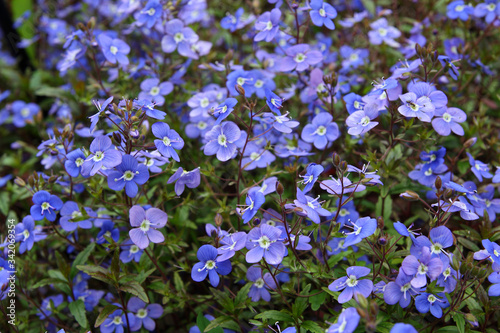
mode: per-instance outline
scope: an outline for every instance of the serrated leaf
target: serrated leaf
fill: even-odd
[[[76,275],[78,272],[77,266],[85,264],[91,254],[95,248],[96,243],[92,242],[82,251],[78,254],[73,262],[70,272],[70,278],[73,279]]]
[[[94,327],[98,327],[106,320],[109,315],[119,308],[118,306],[110,304],[104,307],[99,314],[99,315],[96,320]]]
[[[309,297],[309,303],[311,304],[311,308],[313,311],[317,311],[319,309],[326,299],[327,294],[323,292],[316,295]]]
[[[120,290],[130,293],[138,297],[143,301],[149,304],[149,300],[147,294],[146,294],[144,289],[140,284],[135,281],[131,281],[126,284],[119,287]]]
[[[80,299],[77,300],[69,304],[68,306],[71,313],[75,318],[79,325],[83,328],[87,327],[88,323],[86,315],[85,306],[84,302]]]
[[[324,333],[325,331],[325,329],[315,322],[311,321],[305,321],[301,324],[301,328],[307,329],[309,331],[315,333]]]
[[[267,320],[271,320],[273,323],[277,321],[288,322],[293,322],[293,317],[290,315],[286,313],[279,311],[273,310],[269,310],[256,315],[254,318],[257,319]]]

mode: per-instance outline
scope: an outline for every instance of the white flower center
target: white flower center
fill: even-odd
[[[260,247],[265,249],[267,250],[270,246],[272,242],[270,240],[267,236],[262,236],[256,241],[258,242]]]
[[[205,97],[201,99],[200,102],[200,106],[204,108],[206,108],[209,104],[210,103],[208,98],[206,97]]]
[[[150,95],[153,96],[155,96],[159,94],[160,92],[160,90],[158,86],[154,87],[152,87],[150,91]]]
[[[250,154],[250,158],[252,161],[256,161],[260,160],[261,156],[259,153],[253,152]]]
[[[148,313],[146,309],[142,308],[144,309],[139,309],[136,314],[136,317],[141,318],[141,319],[146,317]]]
[[[266,25],[265,31],[266,30],[271,30],[273,27],[272,21],[268,21]]]
[[[370,118],[367,116],[366,116],[362,118],[360,123],[363,127],[367,126],[370,122]]]
[[[199,121],[197,125],[197,128],[201,130],[204,130],[208,126],[206,122],[202,121]]]
[[[437,299],[434,295],[430,294],[432,295],[429,295],[427,299],[429,302],[429,303],[433,304]]]
[[[490,11],[494,11],[496,9],[496,5],[495,3],[491,3],[487,5],[487,10]]]
[[[358,283],[358,281],[356,277],[357,276],[351,275],[350,275],[347,280],[346,282],[347,286],[351,287],[355,287]]]
[[[295,62],[300,63],[304,61],[305,61],[306,57],[306,55],[302,53],[298,53],[295,57],[295,59],[294,57]]]
[[[443,248],[441,244],[437,243],[435,243],[435,244],[431,246],[431,252],[435,254],[440,254],[442,249]]]
[[[264,85],[264,81],[260,80],[257,80],[254,85],[256,88],[260,88]]]
[[[30,234],[29,230],[25,229],[23,232],[24,240],[27,240],[29,238]]]
[[[26,118],[27,117],[30,115],[30,110],[27,108],[23,108],[20,113],[21,113],[22,117]]]
[[[151,16],[153,16],[155,14],[156,10],[154,8],[150,8],[146,13]]]
[[[323,17],[326,17],[326,10],[325,12],[324,8],[321,8],[319,11],[319,15]]]
[[[122,323],[122,321],[121,316],[115,316],[113,319],[112,323],[116,325],[121,325]]]
[[[343,217],[347,215],[349,215],[349,211],[346,209],[342,208],[339,213],[340,216]]]
[[[171,142],[170,137],[169,139],[166,135],[163,139],[163,141],[164,145],[169,146],[171,145]]]
[[[423,275],[425,275],[427,273],[428,269],[428,267],[424,264],[422,262],[418,268],[418,274]]]
[[[424,174],[426,175],[424,176],[428,176],[432,175],[432,170],[430,167]]]
[[[132,245],[130,249],[130,253],[133,254],[137,253],[139,251],[139,247],[135,245]]]
[[[258,289],[259,287],[259,289],[264,287],[264,283],[265,284],[263,279],[262,278],[258,278],[255,282],[254,284]]]
[[[321,125],[321,126],[318,127],[316,131],[316,135],[317,134],[321,136],[324,136],[326,133],[326,127]]]
[[[150,225],[151,223],[148,219],[144,219],[141,223],[140,226],[140,230],[144,232],[145,233],[150,229]]]
[[[82,213],[79,211],[74,211],[73,213],[72,211],[71,218],[74,219],[82,216]]]
[[[175,34],[174,37],[174,41],[177,43],[179,43],[184,40],[184,35],[180,32],[179,32]]]
[[[110,52],[114,55],[116,55],[118,51],[118,48],[114,46],[111,46],[110,48]]]
[[[352,62],[353,60],[353,62],[358,60],[359,58],[358,54],[357,53],[352,53],[354,54],[351,54],[350,59]]]
[[[131,181],[134,177],[135,176],[133,172],[129,170],[127,170],[126,172],[125,170],[123,177],[125,181]]]
[[[79,157],[79,159],[78,157],[75,161],[76,166],[79,167],[84,163],[84,159]]]
[[[387,34],[387,29],[383,28],[379,28],[378,31],[379,35],[383,37],[385,37]]]
[[[218,137],[218,144],[225,147],[227,146],[227,139],[225,135],[224,134],[220,134]]]
[[[93,159],[93,160],[97,162],[102,160],[104,157],[104,153],[101,151],[97,151],[94,156]]]
[[[443,120],[449,123],[450,121],[451,123],[452,117],[449,113],[445,113],[443,116]]]
[[[462,12],[464,10],[464,6],[463,5],[459,5],[455,7],[455,11],[458,12]]]

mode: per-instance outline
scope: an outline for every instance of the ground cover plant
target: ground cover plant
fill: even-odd
[[[500,229],[496,214],[500,214],[500,116],[499,105],[500,5],[499,1],[279,0],[217,1],[201,0],[8,0],[5,13],[14,15],[12,28],[4,17],[0,56],[0,216],[0,290],[1,332],[316,332],[497,332],[500,328]]]

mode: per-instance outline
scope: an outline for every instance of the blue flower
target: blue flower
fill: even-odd
[[[110,333],[114,332],[119,333],[123,333],[128,322],[131,327],[135,325],[136,317],[131,313],[124,314],[122,310],[118,309],[109,315],[100,326],[101,333]]]
[[[281,15],[281,11],[276,8],[270,12],[266,12],[259,16],[255,24],[255,28],[258,32],[254,38],[256,42],[264,40],[267,42],[271,42],[274,38],[276,34],[279,30],[279,26]]]
[[[167,34],[163,37],[161,42],[162,50],[166,53],[171,53],[177,49],[177,50],[180,55],[194,59],[198,59],[198,55],[191,49],[192,45],[197,42],[199,38],[196,34],[192,29],[188,27],[184,27],[184,23],[178,19],[174,19],[166,23],[166,29]]]
[[[240,210],[241,216],[242,214],[243,223],[248,223],[256,214],[260,208],[265,202],[265,196],[262,192],[258,191],[249,191],[246,198],[246,207]]]
[[[410,324],[400,323],[396,323],[392,328],[390,332],[391,333],[418,333],[418,331]]]
[[[275,282],[273,278],[269,272],[263,274],[261,268],[257,266],[251,266],[247,271],[247,279],[253,283],[247,295],[251,298],[252,302],[256,302],[262,299],[267,302],[270,302],[271,296],[268,289],[276,289],[277,287]]]
[[[310,15],[313,24],[320,27],[324,25],[330,30],[334,30],[335,26],[332,20],[337,17],[337,12],[333,6],[320,0],[311,0],[310,5],[311,8]]]
[[[443,269],[443,263],[440,258],[431,258],[431,253],[429,247],[423,247],[420,254],[419,258],[413,255],[407,256],[403,261],[401,268],[405,274],[412,276],[411,285],[416,288],[420,288],[426,286],[427,282],[426,276],[429,276],[430,281],[434,281],[442,273]]]
[[[340,135],[339,129],[337,124],[333,120],[332,115],[326,112],[321,112],[314,117],[311,124],[307,124],[302,131],[301,137],[304,141],[309,143],[313,143],[316,148],[322,150],[326,148],[329,142],[335,141]]]
[[[463,21],[467,21],[470,15],[474,14],[474,7],[471,6],[467,4],[465,4],[463,0],[457,0],[459,1],[454,1],[447,5],[447,16],[451,19],[457,19],[457,18]]]
[[[267,263],[271,265],[277,265],[281,263],[286,252],[286,248],[281,238],[282,229],[265,224],[261,224],[259,227],[255,227],[248,233],[246,246],[249,250],[246,255],[246,261],[249,263],[258,263],[264,258]]]
[[[398,275],[395,281],[393,283],[392,281],[387,284],[384,289],[384,299],[387,304],[392,305],[398,303],[402,308],[406,308],[410,303],[413,296],[418,294],[421,290],[413,287],[411,283],[413,276],[405,274],[403,270],[400,270]]]
[[[129,239],[128,239],[122,243],[120,247],[121,247],[120,259],[123,263],[127,263],[133,260],[136,262],[139,262],[142,255],[144,251],[142,250]]]
[[[199,186],[200,182],[200,169],[199,167],[195,169],[190,171],[186,171],[181,167],[168,179],[167,184],[175,183],[175,191],[176,195],[182,195],[186,185],[188,188],[195,188]]]
[[[471,166],[471,170],[481,183],[483,181],[483,177],[488,179],[493,177],[493,175],[489,172],[489,168],[488,165],[478,160],[475,160],[470,153],[467,153],[467,154],[469,158],[469,162]]]
[[[160,83],[160,80],[157,78],[148,78],[141,82],[140,87],[142,91],[139,93],[138,100],[147,100],[155,102],[155,105],[161,106],[164,104],[165,100],[164,96],[170,94],[173,90],[174,87],[172,83],[168,82],[168,81]]]
[[[122,65],[129,65],[129,60],[126,55],[130,52],[130,46],[123,41],[119,39],[114,39],[108,36],[101,32],[97,38],[106,59],[108,61],[113,64],[116,64],[117,62]]]
[[[280,109],[282,108],[282,104],[284,100],[285,99],[280,97],[269,89],[265,90],[266,99],[266,103],[269,107],[271,111],[276,113],[277,115],[281,115]]]
[[[499,271],[491,273],[488,277],[488,281],[493,284],[489,287],[488,294],[488,295],[493,297],[500,296],[500,273]]]
[[[142,10],[138,12],[135,18],[140,25],[145,25],[149,29],[151,29],[157,21],[157,20],[161,19],[163,11],[162,5],[160,4],[158,0],[150,0]]]
[[[213,115],[217,118],[214,125],[218,125],[222,122],[221,121],[228,117],[230,113],[234,110],[234,106],[237,104],[237,100],[234,98],[228,98],[221,104],[214,109]]]
[[[34,194],[32,200],[34,205],[30,208],[30,212],[32,217],[35,221],[43,220],[45,218],[50,221],[55,221],[56,217],[56,212],[62,208],[63,204],[62,200],[58,197],[56,195],[52,195],[48,192],[43,190]]]
[[[474,16],[479,17],[485,17],[485,22],[488,24],[492,23],[500,14],[500,7],[497,0],[487,0],[483,3],[479,3],[474,9]],[[455,6],[455,10],[456,12],[456,8]]]
[[[352,307],[342,310],[341,314],[340,314],[336,323],[331,325],[325,333],[353,333],[356,329],[359,323],[361,317],[358,313],[356,308]]]
[[[132,331],[138,331],[143,327],[149,331],[155,331],[156,325],[153,319],[157,319],[162,316],[163,312],[163,307],[158,304],[147,304],[143,301],[136,297],[131,297],[127,304],[127,310],[132,312],[135,316],[135,324],[130,327]]]
[[[356,222],[352,222],[352,227],[354,231],[347,233],[345,233],[347,236],[344,242],[344,248],[349,246],[354,245],[360,242],[364,239],[374,234],[377,228],[377,222],[375,219],[367,217],[359,218]]]
[[[28,123],[32,123],[35,115],[40,111],[40,107],[36,104],[32,103],[26,103],[23,101],[16,101],[12,103],[11,108],[13,115],[12,121],[15,126],[19,128],[24,127]]]
[[[82,166],[85,160],[85,156],[81,149],[76,149],[67,154],[66,157],[67,159],[64,164],[66,170],[71,177],[78,177],[80,173],[81,169]]]
[[[441,318],[442,314],[442,309],[450,306],[449,302],[443,293],[437,293],[436,295],[424,292],[415,298],[415,305],[417,310],[421,313],[426,313],[430,311],[433,316],[437,318]]]
[[[76,230],[78,227],[84,229],[90,229],[93,225],[91,220],[87,219],[75,222],[70,220],[82,217],[82,213],[81,213],[77,203],[73,201],[67,201],[61,209],[60,213],[61,215],[60,224],[62,228],[66,231],[70,232]]]
[[[99,244],[108,243],[104,236],[111,238],[113,241],[118,242],[120,236],[120,232],[119,229],[114,227],[114,225],[113,221],[109,220],[104,220],[101,225],[101,229],[97,235],[96,239],[96,243]]]
[[[331,214],[329,211],[321,207],[321,203],[318,202],[319,196],[315,199],[309,196],[305,195],[303,191],[297,188],[297,198],[298,199],[294,200],[294,204],[286,204],[285,207],[287,209],[293,209],[297,215],[303,216],[307,216],[313,222],[317,224],[320,223],[320,216],[330,216]],[[298,210],[293,208],[300,208]]]
[[[282,60],[280,64],[280,71],[284,72],[288,72],[294,70],[301,72],[306,70],[311,66],[319,63],[323,60],[323,56],[320,51],[312,50],[308,44],[298,44],[293,46],[286,48],[285,51],[285,56]]]
[[[303,190],[303,193],[306,193],[310,191],[317,180],[319,176],[324,170],[323,166],[313,163],[312,163],[307,166],[305,175],[300,175],[303,179],[301,183],[306,185]]]
[[[229,121],[227,122],[223,122],[222,124],[214,126],[210,131],[205,134],[205,139],[208,141],[204,148],[204,154],[208,156],[215,155],[217,156],[217,159],[223,162],[227,161],[232,158],[236,151],[236,146],[234,142],[240,138],[241,132],[237,125],[234,123]]]
[[[176,150],[181,150],[184,146],[184,141],[175,130],[171,129],[167,123],[158,122],[152,125],[152,131],[154,136],[159,139],[154,140],[154,143],[159,152],[164,156],[168,158],[172,157],[172,158],[178,162],[180,161],[179,155],[178,155]]]
[[[156,243],[160,243],[164,241],[164,235],[157,229],[164,227],[168,220],[167,214],[158,208],[150,208],[146,210],[140,206],[135,205],[129,210],[130,219],[130,223],[133,228],[129,232],[130,239],[141,249],[147,248],[150,242]]]
[[[47,236],[42,230],[40,226],[36,226],[33,217],[29,216],[24,217],[22,222],[17,224],[15,227],[15,234],[16,236],[15,241],[20,244],[19,249],[19,253],[22,254],[27,251],[31,250],[35,242],[45,239]]]
[[[390,26],[385,18],[381,18],[369,24],[372,30],[368,32],[369,39],[371,44],[378,45],[385,43],[392,47],[398,47],[401,45],[394,40],[401,36],[401,32],[393,26]]]
[[[111,169],[123,162],[122,161],[122,156],[120,152],[113,146],[110,138],[106,136],[100,136],[93,140],[90,146],[90,150],[91,154],[87,157],[81,168],[81,174],[85,177],[89,175],[92,176],[94,175],[104,167],[107,169]]]
[[[219,261],[227,260],[231,258],[235,255],[236,251],[238,251],[245,247],[246,243],[246,238],[247,236],[245,232],[236,232],[238,233],[226,234],[220,239],[220,246],[217,250],[219,255]]]
[[[213,287],[217,287],[219,283],[220,279],[218,274],[227,275],[231,272],[232,268],[231,264],[229,260],[218,261],[218,253],[216,248],[207,244],[200,247],[197,253],[197,258],[201,261],[194,265],[191,272],[191,276],[194,281],[199,282],[203,281],[208,275],[210,282]]]
[[[135,197],[138,192],[138,185],[144,185],[149,178],[149,173],[148,169],[145,165],[141,164],[131,155],[124,155],[122,159],[122,163],[116,167],[116,171],[110,172],[107,179],[109,188],[116,191],[121,191],[125,186],[125,191],[128,197]]]
[[[339,303],[345,303],[352,299],[353,295],[357,300],[357,295],[358,293],[362,295],[366,298],[372,293],[373,287],[373,281],[366,279],[359,280],[363,277],[369,274],[371,271],[369,268],[360,266],[352,266],[346,269],[347,276],[342,277],[332,282],[328,287],[329,290],[336,292],[343,290],[341,294],[339,295],[338,300]]]

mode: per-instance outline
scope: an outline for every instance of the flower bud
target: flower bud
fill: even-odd
[[[261,222],[260,218],[255,218],[253,221],[253,225],[256,226],[258,226]]]
[[[344,173],[346,170],[347,172],[348,165],[346,161],[342,161],[340,164],[340,170]]]
[[[284,188],[282,184],[278,181],[276,183],[276,190],[278,194],[279,195],[281,196],[284,192]]]
[[[414,201],[419,199],[419,195],[415,192],[410,190],[408,190],[405,192],[400,194],[400,197],[408,201]]]
[[[91,17],[89,21],[87,23],[87,27],[90,31],[91,30],[94,28],[96,21],[95,17]]]
[[[222,225],[223,221],[222,215],[219,213],[217,213],[214,219],[215,221],[216,226],[219,227]]]
[[[384,218],[381,216],[380,215],[377,219],[377,227],[382,230],[384,227]]]
[[[27,186],[26,185],[25,181],[21,178],[20,177],[16,177],[15,181],[13,182],[16,184],[21,187]]]
[[[477,137],[473,137],[469,139],[464,143],[464,148],[469,148],[473,146],[477,141]]]
[[[379,245],[384,246],[387,244],[387,238],[385,236],[381,236],[380,238],[379,236],[378,243]]]
[[[241,85],[237,84],[235,85],[235,89],[240,95],[244,96],[245,95],[245,91],[243,87]]]
[[[363,309],[367,309],[369,305],[367,300],[363,295],[358,293],[357,296],[357,300],[359,304]],[[358,311],[359,313],[359,310]]]
[[[336,153],[334,153],[332,157],[334,166],[338,167],[341,162],[341,160],[340,156]]]
[[[437,176],[435,182],[435,186],[437,190],[441,189],[442,185],[442,181],[440,177],[441,176]]]

